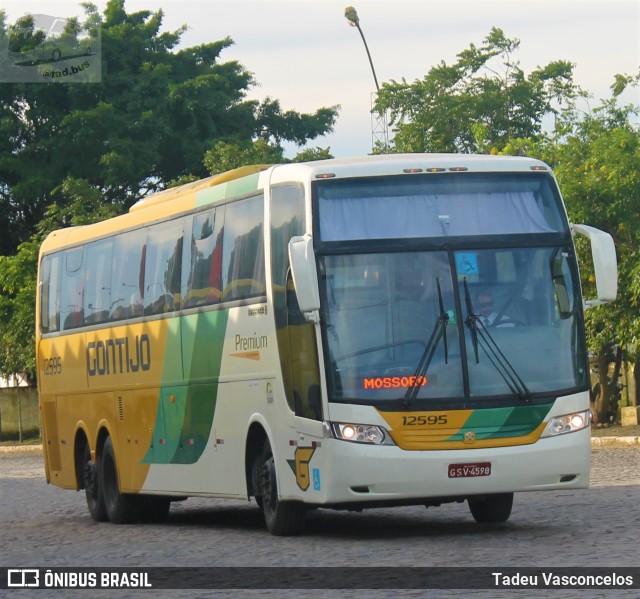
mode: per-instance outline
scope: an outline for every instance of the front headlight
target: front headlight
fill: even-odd
[[[578,431],[586,428],[590,426],[591,418],[591,414],[590,410],[586,410],[580,412],[559,416],[551,418],[541,436],[542,438],[555,436]]]
[[[347,423],[342,423],[330,422],[328,427],[331,435],[337,439],[351,442],[381,445],[394,445],[393,441],[387,431],[382,427],[374,425]]]

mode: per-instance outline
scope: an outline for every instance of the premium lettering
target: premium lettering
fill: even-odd
[[[236,333],[235,340],[235,351],[243,351],[260,349],[268,347],[268,339],[265,335],[258,337],[254,332],[253,336],[244,337]]]

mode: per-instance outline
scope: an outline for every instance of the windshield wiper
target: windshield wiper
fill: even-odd
[[[405,408],[409,407],[418,395],[421,386],[417,382],[424,380],[430,364],[440,341],[443,338],[445,364],[448,364],[448,348],[446,328],[449,320],[449,315],[444,309],[444,305],[439,278],[436,277],[436,283],[438,295],[440,313],[434,325],[432,332],[423,352],[414,375],[415,385],[408,388],[403,399],[403,404]]]
[[[465,301],[467,312],[465,323],[470,330],[475,354],[475,364],[479,363],[478,346],[483,350],[490,362],[502,377],[512,393],[524,401],[531,401],[531,394],[524,381],[501,350],[478,315],[474,311],[467,283],[466,277],[464,281]]]
[[[478,315],[475,315],[469,291],[466,277],[465,276],[463,283],[464,284],[465,300],[467,315],[465,322],[469,329],[470,329],[475,359],[475,363],[479,364],[478,343],[478,330],[477,323],[479,319]]]

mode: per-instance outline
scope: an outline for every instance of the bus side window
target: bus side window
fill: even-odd
[[[178,219],[167,223],[163,223],[149,227],[146,248],[144,279],[144,314],[160,314],[174,311],[180,308],[181,299],[180,288],[184,226],[185,219]]]
[[[105,239],[85,245],[85,266],[83,270],[85,274],[83,304],[84,324],[88,325],[106,322],[108,320],[111,303],[111,275],[112,249],[113,243],[112,239]]]
[[[113,253],[113,263],[111,279],[112,298],[110,308],[110,320],[117,320],[140,317],[143,312],[143,305],[142,292],[144,281],[144,264],[146,233],[146,229],[140,229],[117,235],[115,239]]]
[[[43,257],[41,268],[42,273],[41,300],[41,306],[40,310],[41,318],[41,330],[43,334],[59,331],[60,325],[60,273],[62,261],[62,253]]]
[[[83,301],[83,273],[82,269],[83,251],[83,246],[69,250],[64,253],[64,267],[62,273],[61,298],[60,305],[60,317],[63,324],[62,328],[65,330],[76,328],[84,324]]]
[[[190,240],[190,254],[189,263],[184,265],[183,279],[186,278],[185,291],[183,299],[183,308],[214,304],[220,301],[221,258],[222,246],[221,226],[225,209],[221,207],[216,210],[210,210],[194,215]]]
[[[553,257],[552,265],[552,275],[554,292],[556,303],[557,313],[560,319],[566,319],[573,315],[575,303],[573,293],[572,279],[569,262],[569,252],[566,250],[558,250]]]
[[[229,301],[262,296],[266,291],[264,257],[263,226],[263,196],[260,195],[226,205],[222,259],[223,291],[223,301]]]

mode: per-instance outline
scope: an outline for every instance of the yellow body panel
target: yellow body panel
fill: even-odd
[[[81,429],[88,438],[91,449],[95,451],[99,430],[104,427],[111,435],[117,455],[127,455],[127,460],[117,465],[122,491],[141,489],[150,465],[141,463],[151,443],[157,414],[161,383],[165,367],[165,355],[170,321],[165,319],[151,322],[134,324],[41,339],[38,348],[38,362],[41,366],[39,383],[44,417],[44,436],[48,452],[47,468],[49,481],[66,488],[77,488],[74,463],[74,448],[76,436]],[[181,364],[173,364],[169,369],[175,379],[181,378]]]

